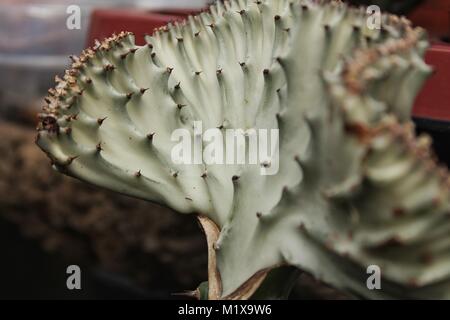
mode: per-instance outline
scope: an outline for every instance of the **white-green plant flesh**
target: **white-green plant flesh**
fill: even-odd
[[[368,30],[364,9],[355,9],[334,1],[233,0],[214,4],[209,11],[190,17],[184,22],[170,24],[147,38],[147,46],[135,46],[133,34],[121,33],[82,53],[50,93],[39,124],[38,145],[48,154],[57,170],[93,184],[135,197],[161,203],[181,213],[200,215],[214,221],[220,233],[214,243],[215,266],[220,277],[219,298],[231,297],[259,272],[283,265],[295,266],[338,288],[367,298],[450,298],[450,251],[449,178],[446,169],[438,167],[430,150],[430,140],[427,136],[416,137],[410,119],[413,100],[431,71],[422,58],[428,44],[423,30],[412,28],[407,20],[384,14],[382,30]],[[175,143],[170,139],[173,131],[182,127],[192,132],[194,121],[201,121],[204,129],[279,129],[280,171],[275,175],[260,175],[260,165],[175,165],[171,160],[171,151]],[[378,264],[382,273],[382,290],[368,290],[366,268]]]

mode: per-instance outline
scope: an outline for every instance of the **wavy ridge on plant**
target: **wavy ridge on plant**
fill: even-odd
[[[431,70],[421,59],[428,45],[422,29],[413,29],[405,19],[384,14],[382,30],[368,30],[365,12],[333,1],[236,0],[215,3],[209,11],[157,30],[147,38],[148,46],[136,47],[132,33],[120,33],[75,57],[72,67],[49,94],[40,122],[37,143],[50,157],[57,170],[97,185],[136,197],[164,204],[182,213],[195,213],[215,224],[220,233],[211,237],[210,255],[218,272],[212,298],[249,298],[264,280],[269,269],[283,265],[294,265],[333,285],[364,297],[449,297],[448,237],[448,175],[445,169],[439,169],[431,155],[429,137],[415,138],[409,118],[414,99]],[[171,134],[177,127],[193,131],[192,123],[201,119],[205,128],[280,129],[280,172],[273,176],[260,176],[260,165],[175,165],[170,161]],[[380,265],[385,280],[382,291],[369,291],[366,286],[366,267],[372,264]]]

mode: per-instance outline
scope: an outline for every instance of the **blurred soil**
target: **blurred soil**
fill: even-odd
[[[0,152],[2,156],[0,166],[0,216],[20,226],[22,234],[39,242],[46,251],[57,253],[84,264],[98,265],[110,272],[117,272],[129,276],[139,285],[156,288],[163,286],[169,287],[194,288],[206,278],[207,262],[205,241],[195,218],[176,214],[167,209],[142,201],[123,196],[94,187],[57,173],[51,169],[50,162],[34,143],[35,131],[20,126],[3,122],[0,126]]]

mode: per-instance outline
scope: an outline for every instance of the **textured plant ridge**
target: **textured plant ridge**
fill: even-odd
[[[182,213],[199,215],[207,236],[210,252],[209,298],[248,299],[275,277],[268,271],[281,266],[295,266],[336,287],[357,295],[370,298],[450,298],[450,263],[448,254],[450,245],[449,180],[447,170],[438,166],[430,149],[431,141],[427,136],[416,137],[410,119],[413,100],[431,71],[422,58],[428,44],[423,30],[412,28],[406,19],[384,14],[382,30],[368,30],[365,11],[332,1],[236,0],[212,5],[209,11],[157,30],[147,38],[147,46],[135,46],[133,35],[125,32],[107,39],[73,59],[72,67],[49,93],[39,126],[38,145],[48,154],[56,170],[94,184],[132,196],[160,203]],[[260,165],[175,165],[171,160],[171,133],[178,128],[192,129],[193,121],[202,121],[204,128],[280,129],[280,172],[273,176],[260,176]],[[382,290],[368,290],[366,268],[377,264],[382,270]]]

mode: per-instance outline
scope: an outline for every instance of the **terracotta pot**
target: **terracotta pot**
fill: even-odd
[[[131,9],[113,9],[111,10],[99,9],[92,12],[91,23],[87,42],[87,46],[93,46],[96,39],[101,40],[108,37],[114,33],[118,33],[122,31],[128,31],[133,32],[136,36],[136,42],[139,46],[145,44],[144,38],[145,34],[151,34],[154,29],[164,25],[172,21],[180,20],[193,12],[186,10],[162,10],[157,12],[153,12]]]
[[[413,115],[416,117],[434,119],[444,121],[450,121],[450,45],[440,44],[434,44],[428,51],[426,57],[427,63],[433,66],[435,70],[434,75],[430,77],[416,101]]]
[[[425,0],[421,5],[416,8],[410,13],[408,14],[408,18],[412,20],[414,24],[422,27],[428,30],[431,36],[436,38],[449,37],[450,35],[450,0]]]

